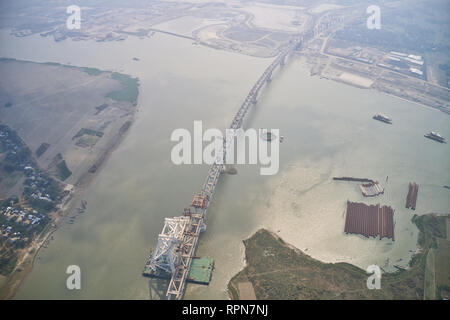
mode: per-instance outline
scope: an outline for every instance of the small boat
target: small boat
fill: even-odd
[[[384,115],[380,114],[377,114],[373,116],[373,119],[389,124],[392,124],[392,120],[388,117]]]
[[[277,138],[275,134],[270,131],[264,130],[263,131],[261,134],[261,138],[266,141],[270,141],[269,142]]]
[[[429,139],[437,141],[441,143],[446,143],[445,138],[438,133],[433,131],[432,131],[429,133],[424,135],[424,137],[429,138]]]

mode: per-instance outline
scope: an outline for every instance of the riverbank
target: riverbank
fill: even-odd
[[[65,159],[71,168],[70,176],[59,182],[69,188],[70,193],[59,206],[58,210],[50,213],[51,220],[40,234],[25,248],[17,251],[17,262],[12,272],[1,280],[0,287],[0,299],[9,299],[13,297],[23,281],[32,270],[36,258],[40,250],[48,244],[54,233],[67,222],[67,218],[75,218],[78,214],[85,191],[101,169],[113,151],[118,147],[134,122],[138,95],[138,80],[122,74],[90,68],[69,66],[56,63],[40,63],[10,59],[1,59],[1,69],[7,73],[8,84],[3,87],[9,99],[13,99],[15,103],[9,110],[1,109],[2,120],[9,124],[19,133],[31,150],[37,150],[41,144],[49,142],[47,147],[42,154],[37,154],[34,158],[41,168],[50,174],[56,179],[60,178],[55,159]],[[50,79],[43,86],[35,77],[36,73]],[[31,90],[38,85],[40,94],[36,96],[27,95],[27,90]],[[61,107],[59,98],[65,98],[68,102]],[[68,86],[64,90],[59,89],[60,82]],[[28,112],[28,105],[34,105],[33,112]],[[43,120],[34,123],[36,117]],[[23,82],[23,76],[28,79]],[[91,132],[97,133],[94,137]]]
[[[407,270],[399,269],[396,273],[382,273],[381,290],[367,290],[366,282],[369,275],[364,270],[349,263],[324,263],[309,256],[300,250],[286,243],[274,233],[264,229],[260,229],[248,239],[244,241],[246,257],[246,267],[231,279],[228,286],[230,298],[236,300],[242,297],[238,288],[241,283],[251,283],[257,299],[407,299],[423,299],[430,296],[440,298],[448,296],[448,284],[439,281],[432,287],[426,281],[430,268],[427,261],[429,252],[445,250],[449,242],[445,224],[450,218],[450,214],[442,215],[428,214],[421,216],[416,215],[411,219],[420,231],[418,242],[421,250],[414,255]],[[432,267],[434,273],[438,274],[445,273],[446,264],[434,265]],[[430,287],[434,288],[435,292],[428,292]]]
[[[208,229],[199,244],[199,255],[215,257],[216,269],[209,287],[188,285],[186,297],[196,299],[228,299],[226,289],[230,278],[244,267],[242,240],[262,227],[279,231],[280,236],[317,259],[327,262],[349,262],[363,267],[368,264],[383,263],[386,259],[408,261],[417,239],[417,230],[411,227],[409,212],[404,211],[404,186],[410,181],[427,182],[417,212],[441,212],[448,208],[443,188],[434,190],[432,186],[446,184],[446,163],[435,159],[445,159],[447,150],[422,138],[427,129],[434,128],[447,136],[446,123],[436,111],[432,113],[399,100],[384,96],[373,90],[362,90],[310,76],[305,64],[295,57],[276,75],[259,101],[258,111],[250,114],[248,126],[259,128],[280,128],[286,139],[281,147],[280,174],[271,178],[261,177],[253,171],[254,166],[238,166],[238,175],[222,177],[208,219]],[[155,245],[165,217],[175,215],[192,200],[192,192],[200,188],[208,168],[197,166],[178,166],[168,163],[168,157],[173,146],[168,137],[175,128],[191,128],[193,121],[201,117],[207,127],[222,128],[226,126],[253,82],[270,62],[192,44],[189,40],[158,34],[146,41],[131,37],[122,43],[112,41],[107,43],[62,41],[57,43],[40,36],[7,40],[12,44],[2,49],[2,55],[40,61],[54,61],[123,72],[137,76],[142,80],[141,109],[129,138],[119,147],[86,194],[89,210],[74,224],[68,224],[55,235],[55,241],[46,249],[42,250],[32,272],[15,296],[22,299],[149,299],[148,283],[140,275],[150,246]],[[350,175],[378,178],[389,175],[390,187],[381,200],[399,208],[397,224],[398,238],[394,246],[384,242],[370,242],[343,236],[343,199],[358,200],[361,195],[356,185],[331,183],[331,176]],[[64,268],[75,263],[90,275],[79,292],[66,290]],[[396,120],[396,125],[386,128],[371,119],[375,111],[388,114]],[[387,147],[391,150],[380,162],[378,155]],[[291,172],[292,165],[299,167]],[[141,61],[131,60],[137,56]]]
[[[21,262],[17,264],[13,272],[2,280],[0,288],[0,300],[12,299],[22,283],[28,275],[33,270],[33,266],[40,250],[49,239],[66,221],[70,214],[79,208],[86,190],[92,181],[99,173],[110,156],[119,145],[125,137],[127,132],[119,132],[117,138],[109,150],[108,148],[101,157],[96,172],[86,172],[74,188],[70,197],[63,206],[63,208],[55,213],[56,218],[49,227],[44,230],[38,238],[34,240],[30,246],[24,250],[26,252],[17,260]]]

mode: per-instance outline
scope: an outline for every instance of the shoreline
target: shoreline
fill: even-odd
[[[365,90],[373,90],[384,95],[400,99],[403,101],[417,105],[419,107],[426,108],[430,110],[442,112],[443,113],[449,115],[449,113],[440,108],[420,102],[409,99],[381,89],[374,86],[375,81],[371,86],[367,87],[339,79],[340,78],[326,76],[319,74],[311,74],[311,76],[318,76],[322,79],[329,80],[346,85]],[[314,68],[315,64],[305,61],[309,68]]]
[[[19,262],[8,276],[4,276],[4,282],[0,288],[0,300],[9,300],[14,298],[18,290],[28,275],[32,272],[36,258],[42,247],[48,240],[62,225],[71,212],[79,207],[79,203],[82,199],[86,190],[101,171],[114,151],[118,148],[125,138],[130,130],[136,119],[136,114],[138,110],[138,104],[137,102],[130,121],[125,131],[119,130],[113,138],[111,144],[104,152],[99,154],[96,164],[97,168],[93,173],[88,170],[82,175],[74,186],[74,189],[60,209],[54,212],[56,216],[55,220],[50,221],[48,227],[44,229],[42,233],[25,249],[25,253],[17,258]]]
[[[112,146],[107,148],[107,150],[99,156],[99,168],[92,174],[88,172],[84,173],[76,184],[74,190],[70,196],[66,201],[63,209],[61,209],[56,212],[58,221],[58,225],[52,230],[53,228],[49,230],[46,228],[42,234],[38,236],[36,240],[40,240],[41,236],[44,237],[38,245],[37,249],[27,258],[31,259],[31,264],[27,270],[18,271],[17,280],[21,279],[19,283],[12,290],[14,290],[10,298],[13,298],[28,274],[32,271],[36,257],[37,257],[40,250],[45,244],[47,240],[64,222],[72,210],[76,209],[78,202],[82,199],[85,192],[93,180],[104,165],[109,157],[120,144],[126,136],[126,131],[124,134],[119,136],[119,141],[115,141]],[[428,106],[393,95],[394,94],[384,93],[405,100],[431,109],[437,109],[432,107]],[[135,122],[135,114],[138,110],[137,107],[134,111],[130,126]],[[6,284],[0,288],[0,298],[2,298],[3,287],[7,286]],[[245,250],[244,251],[244,257],[243,266],[246,267]],[[24,259],[20,265],[28,263]],[[349,83],[343,82],[343,84],[353,86]],[[17,265],[13,273],[16,273]],[[377,91],[383,93],[384,92],[377,89]]]
[[[249,237],[242,241],[244,248],[244,265],[242,269],[232,276],[227,285],[227,291],[230,300],[241,300],[241,295],[238,285],[242,283],[250,284],[251,291],[258,292],[260,296],[259,300],[272,299],[266,288],[268,282],[274,281],[280,278],[271,278],[273,274],[288,272],[302,289],[297,292],[298,296],[290,291],[289,299],[314,299],[315,294],[324,292],[333,294],[333,300],[344,294],[341,298],[355,299],[351,295],[347,297],[346,293],[360,292],[357,299],[388,299],[394,297],[398,294],[396,286],[410,287],[413,278],[417,285],[422,285],[422,296],[416,292],[410,291],[407,299],[426,299],[431,290],[421,281],[425,279],[427,271],[425,264],[429,251],[433,250],[431,244],[438,239],[448,241],[450,234],[436,234],[434,223],[440,219],[447,219],[447,225],[450,218],[450,213],[429,213],[421,216],[415,215],[411,218],[415,226],[419,231],[419,238],[417,242],[418,249],[409,261],[406,269],[398,267],[396,271],[386,272],[382,269],[383,280],[388,291],[373,292],[361,290],[358,283],[366,279],[366,271],[348,262],[327,263],[314,258],[293,245],[284,241],[279,235],[267,228],[260,228]],[[280,247],[276,252],[284,250],[291,251],[287,256],[291,259],[293,254],[302,260],[301,267],[288,267],[284,264],[272,266],[273,262],[265,254],[269,247],[275,247],[276,245]],[[335,283],[331,288],[326,285],[320,277],[321,269],[332,274]],[[342,290],[335,291],[336,281],[348,281],[350,291]],[[292,282],[279,284],[276,289],[286,291]],[[286,252],[285,257],[272,253],[268,255],[286,260]],[[337,277],[339,272],[347,272],[347,277]],[[260,275],[268,275],[267,279],[260,279]],[[248,292],[243,292],[244,299],[248,298]],[[301,279],[296,279],[295,276],[301,274]],[[261,252],[264,248],[264,253],[261,259]],[[354,283],[355,278],[358,282]]]

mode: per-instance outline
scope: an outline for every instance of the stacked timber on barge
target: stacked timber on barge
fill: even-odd
[[[333,180],[340,181],[345,181],[360,182],[371,183],[375,182],[374,180],[366,178],[362,178],[346,177],[333,177]]]
[[[418,190],[419,186],[414,181],[413,183],[409,183],[409,189],[406,201],[406,208],[410,208],[414,211],[416,207],[416,203],[418,194]]]
[[[380,240],[386,237],[395,240],[394,233],[394,211],[390,206],[368,205],[361,203],[347,201],[347,209],[344,233],[360,234],[366,237],[375,237],[380,236]]]

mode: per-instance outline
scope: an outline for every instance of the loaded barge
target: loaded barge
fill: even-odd
[[[419,186],[414,181],[413,183],[409,183],[409,189],[406,201],[406,208],[410,208],[415,211],[417,199]]]
[[[379,236],[380,240],[385,237],[395,240],[394,235],[394,211],[390,206],[371,205],[367,205],[363,203],[359,203],[347,201],[347,208],[344,232],[354,234],[360,234],[366,237],[375,237]]]
[[[425,137],[432,140],[442,143],[446,143],[445,138],[438,133],[433,131],[432,131],[429,133],[424,135],[424,137]]]
[[[392,124],[392,120],[388,117],[380,114],[377,114],[373,116],[373,119],[389,124]]]
[[[376,182],[374,180],[366,178],[362,178],[346,177],[333,177],[333,180],[342,181],[348,181],[359,182],[372,183]]]

